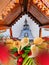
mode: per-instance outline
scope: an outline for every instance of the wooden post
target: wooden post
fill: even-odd
[[[10,37],[12,37],[12,26],[10,29]]]
[[[39,37],[42,37],[42,28],[40,28],[39,31]]]

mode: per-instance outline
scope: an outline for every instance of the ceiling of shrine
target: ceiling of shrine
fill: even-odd
[[[49,0],[0,0],[0,25],[3,26],[8,26],[13,25],[11,24],[15,22],[15,20],[18,20],[22,15],[26,13],[32,18],[36,19],[37,22],[41,25],[45,25],[49,24]]]
[[[20,0],[0,0],[0,25],[7,25],[11,24],[11,23],[14,19],[18,17],[23,10],[23,8],[20,2],[18,1]]]

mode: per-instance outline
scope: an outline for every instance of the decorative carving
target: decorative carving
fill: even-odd
[[[42,0],[45,5],[49,8],[49,0]]]
[[[43,12],[44,12],[44,15],[45,13],[48,17],[49,15],[49,0],[32,0],[35,5],[37,5],[38,8]]]
[[[4,19],[2,17],[3,14],[5,18],[7,16],[9,12],[10,12],[12,11],[10,10],[14,8],[16,4],[14,4],[19,2],[19,0],[12,0],[7,4],[6,8],[5,6],[1,12],[2,14],[0,16],[0,20]]]

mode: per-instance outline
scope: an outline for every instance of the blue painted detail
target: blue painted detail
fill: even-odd
[[[21,39],[25,37],[27,37],[31,40],[33,40],[33,38],[29,25],[27,24],[27,20],[25,18],[25,24],[23,25],[23,29],[22,29],[20,34],[19,39]]]

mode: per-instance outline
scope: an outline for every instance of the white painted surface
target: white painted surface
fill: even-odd
[[[49,31],[46,31],[43,27],[42,32],[42,37],[47,36],[49,37]]]
[[[1,33],[0,32],[0,37],[1,35],[5,37],[10,37],[10,32],[8,28],[6,31],[7,32]]]
[[[29,15],[24,15],[24,17],[23,15],[21,19],[20,17],[20,21],[19,19],[17,23],[16,21],[16,25],[15,23],[13,27],[12,25],[13,37],[14,37],[18,38],[21,32],[21,31],[23,28],[24,22],[26,18],[27,20],[29,25],[33,36],[34,38],[39,36],[39,28],[37,24],[35,23],[34,22],[30,17],[27,16]]]

